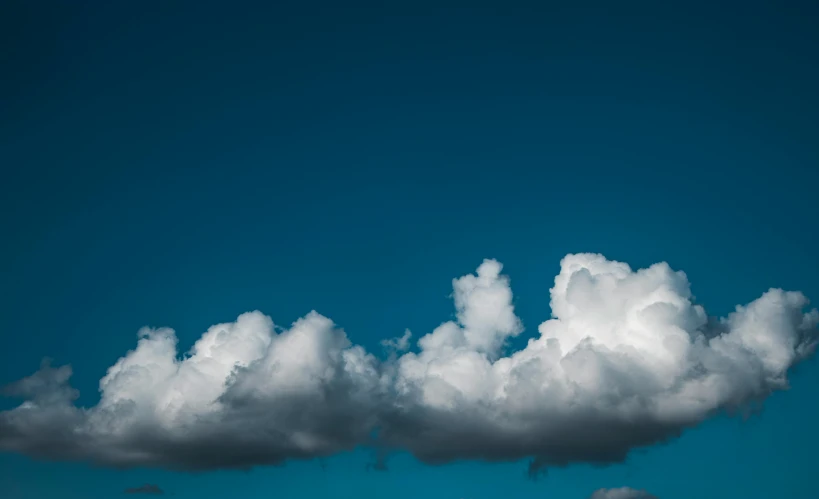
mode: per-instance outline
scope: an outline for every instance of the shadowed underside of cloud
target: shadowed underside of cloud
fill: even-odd
[[[551,315],[524,349],[505,355],[505,343],[524,329],[514,311],[511,287],[498,262],[486,259],[475,273],[453,280],[456,316],[421,338],[411,353],[411,332],[382,343],[392,354],[381,361],[355,344],[329,319],[313,312],[278,332],[270,318],[257,311],[243,314],[234,322],[211,326],[185,356],[179,357],[174,331],[166,328],[141,330],[136,348],[117,361],[100,381],[100,402],[89,409],[74,405],[77,393],[68,383],[72,368],[44,363],[39,371],[6,387],[7,394],[25,399],[19,407],[0,413],[0,449],[43,458],[87,461],[114,467],[148,466],[190,470],[249,467],[326,456],[364,444],[409,451],[426,463],[442,463],[458,459],[505,460],[532,458],[531,470],[580,462],[604,464],[623,460],[631,449],[667,440],[718,411],[761,401],[773,391],[787,388],[787,370],[813,352],[817,339],[818,311],[805,312],[808,302],[802,294],[773,289],[721,320],[711,319],[693,299],[686,276],[661,263],[637,271],[596,254],[566,255],[551,290]]]
[[[623,488],[603,489],[599,489],[592,494],[589,499],[658,499],[657,497],[646,492],[647,491],[633,489],[628,487],[621,487]]]

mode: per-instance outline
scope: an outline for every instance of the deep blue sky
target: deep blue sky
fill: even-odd
[[[639,267],[663,260],[688,274],[695,294],[711,313],[722,315],[773,286],[799,290],[819,302],[816,187],[819,174],[819,13],[816,2],[676,3],[587,2],[530,6],[431,7],[412,2],[342,8],[323,5],[218,5],[212,2],[0,2],[0,335],[0,384],[29,375],[45,354],[73,366],[83,405],[96,403],[98,379],[132,346],[142,325],[175,327],[185,350],[207,327],[257,307],[285,325],[314,308],[339,323],[354,341],[376,351],[380,340],[409,328],[422,335],[452,315],[451,282],[491,256],[505,263],[528,338],[549,315],[548,292],[562,255],[589,250]],[[537,483],[524,479],[525,464],[423,466],[406,456],[394,458],[387,473],[366,472],[364,451],[331,458],[323,472],[315,461],[240,473],[177,474],[150,470],[114,471],[0,455],[0,496],[15,498],[103,498],[148,481],[180,497],[521,498],[585,499],[595,488],[627,485],[647,489],[664,499],[818,497],[814,455],[819,446],[819,365],[811,361],[793,373],[792,391],[771,396],[763,413],[749,421],[718,417],[668,445],[639,452],[626,464],[599,469],[580,466],[554,471]]]

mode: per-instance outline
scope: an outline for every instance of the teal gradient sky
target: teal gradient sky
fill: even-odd
[[[512,279],[516,310],[527,329],[514,344],[521,347],[549,315],[549,290],[566,253],[594,251],[639,268],[662,260],[687,273],[696,297],[714,315],[724,315],[773,286],[801,291],[819,303],[819,271],[816,188],[819,177],[819,10],[815,2],[655,2],[476,5],[468,9],[414,2],[349,6],[196,2],[6,2],[0,8],[0,225],[3,234],[0,255],[0,384],[36,371],[42,356],[72,364],[81,404],[94,405],[104,371],[136,343],[136,332],[143,325],[174,327],[185,350],[210,326],[257,308],[286,325],[314,308],[342,326],[353,341],[377,352],[380,340],[410,330],[423,335],[451,316],[451,279],[473,271],[483,258],[498,258]],[[365,470],[371,455],[364,449],[318,462],[302,462],[244,472],[175,473],[156,470],[114,470],[0,454],[0,496],[12,499],[113,497],[140,483],[154,483],[181,498],[286,497],[474,499],[515,498],[586,499],[597,487],[642,487],[664,499],[740,497],[750,499],[819,497],[814,465],[819,442],[819,363],[812,359],[792,372],[792,390],[771,395],[761,413],[748,419],[720,415],[666,445],[638,451],[621,466],[554,469],[538,481],[526,480],[524,463],[423,465],[406,455],[394,456],[386,473]]]

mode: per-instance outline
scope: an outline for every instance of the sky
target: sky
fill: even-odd
[[[30,2],[0,1],[0,335],[0,386],[0,495],[13,499],[147,496],[486,499],[499,497],[573,499],[818,497],[814,455],[819,446],[819,365],[813,357],[819,296],[815,193],[819,172],[819,9],[814,2],[504,2],[446,5],[442,2],[326,3],[282,2]]]

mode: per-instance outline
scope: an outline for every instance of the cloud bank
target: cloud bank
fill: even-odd
[[[630,450],[669,439],[717,412],[763,400],[771,392],[787,388],[787,370],[815,351],[819,315],[801,293],[773,289],[722,319],[712,319],[693,299],[687,277],[662,262],[637,271],[596,254],[566,255],[551,290],[551,316],[522,350],[506,353],[507,340],[524,331],[514,310],[512,288],[498,261],[484,260],[475,273],[453,280],[455,317],[419,339],[413,352],[410,332],[382,343],[392,353],[381,361],[355,344],[329,319],[313,311],[286,329],[276,328],[270,318],[257,311],[243,314],[234,322],[214,325],[180,358],[173,329],[141,329],[136,348],[117,361],[100,381],[100,403],[87,409],[75,406],[76,392],[69,384],[72,368],[44,363],[37,373],[6,386],[5,393],[25,399],[17,408],[0,413],[0,449],[50,459],[87,461],[114,467],[146,466],[188,470],[246,467],[327,456],[364,444],[409,451],[427,464],[463,459],[496,461],[532,458],[531,470],[580,462],[604,464],[624,460]]]

